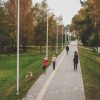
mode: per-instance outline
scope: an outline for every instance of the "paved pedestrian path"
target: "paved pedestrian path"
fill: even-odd
[[[69,54],[67,55],[65,48],[59,56],[58,55],[57,61],[56,68],[53,72],[52,63],[47,70],[46,74],[41,75],[39,79],[36,82],[31,88],[26,95],[22,100],[85,100],[84,91],[83,83],[82,78],[80,66],[80,62],[78,65],[78,70],[76,71],[74,71],[73,66],[73,59],[74,51],[78,50],[77,49],[76,42],[71,42],[70,47]]]

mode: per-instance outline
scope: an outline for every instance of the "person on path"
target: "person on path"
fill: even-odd
[[[78,54],[76,50],[74,53],[73,61],[74,65],[74,70],[77,70],[78,58]]]
[[[56,60],[56,56],[54,54],[52,57],[53,69],[54,70],[55,70]]]
[[[44,56],[43,63],[43,68],[44,74],[46,71],[47,66],[48,68],[48,59],[45,57]]]
[[[69,48],[70,47],[66,46],[66,51],[68,55]]]

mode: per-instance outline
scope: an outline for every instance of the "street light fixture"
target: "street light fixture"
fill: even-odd
[[[67,39],[69,45],[69,32],[68,30],[67,35],[68,41]]]
[[[65,38],[65,47],[66,45],[66,34],[65,30],[66,31],[64,27],[64,32]]]
[[[48,18],[49,13],[48,12],[49,10],[53,10],[54,9],[50,9],[46,8],[47,16],[46,21],[47,19],[47,28],[46,32],[47,30],[46,39],[46,57],[48,60],[48,40],[49,28],[48,29],[49,25]]]
[[[58,32],[59,22],[59,18],[56,18],[57,22],[57,28],[56,41],[56,54],[58,54]]]
[[[63,48],[63,29],[64,31],[63,23],[62,25],[62,50]]]
[[[69,26],[68,29],[68,33],[67,31],[68,39],[68,43],[72,42],[71,41],[71,34]]]
[[[46,41],[46,57],[48,60],[48,11],[47,13],[47,28]]]
[[[17,7],[18,9],[17,22],[17,81],[16,79],[17,83],[17,88],[16,86],[17,91],[16,95],[20,94],[19,93],[19,35],[20,23],[19,25],[20,19],[19,15],[20,11],[19,13],[20,8],[19,10],[20,6],[19,7],[20,3],[20,0],[18,0],[17,5],[19,6]]]

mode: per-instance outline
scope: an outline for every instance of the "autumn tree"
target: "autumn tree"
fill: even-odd
[[[33,23],[32,10],[32,1],[30,0],[20,0],[20,45],[22,45],[23,51],[26,51],[26,45],[30,44],[33,38],[33,25],[32,21]],[[6,4],[6,10],[8,14],[10,17],[11,22],[13,27],[14,27],[15,33],[16,31],[16,29],[17,25],[16,27],[17,23],[17,0],[8,0]]]
[[[12,39],[15,39],[11,36],[13,36],[13,32],[12,34],[13,30],[10,22],[10,19],[7,13],[3,2],[2,3],[1,5],[0,3],[0,49],[2,53],[2,51],[5,52],[10,52],[12,48],[13,47],[14,47],[13,43],[16,42]]]
[[[81,9],[78,13],[78,14],[73,17],[72,21],[72,25],[74,28],[73,29],[77,31],[79,33],[80,37],[81,40],[84,45],[89,45],[90,41],[90,38],[92,34],[94,31],[94,25],[93,20],[95,19],[92,18],[91,11],[87,4],[85,6],[84,5],[82,9],[81,7]]]
[[[81,40],[82,41],[84,45],[94,46],[96,47],[100,46],[100,14],[99,16],[100,10],[100,6],[99,8],[100,1],[96,0],[89,0],[85,1],[85,2],[78,14],[74,16],[74,18],[72,20],[72,26],[73,26],[75,30],[77,30],[80,36]]]
[[[47,5],[46,0],[45,0],[40,3],[36,4],[33,8],[33,14],[35,15],[32,15],[36,17],[34,17],[35,19],[35,24],[36,24],[34,32],[34,41],[35,45],[39,45],[40,47],[40,52],[42,52],[42,46],[46,44],[46,37],[47,23]]]
[[[88,7],[91,12],[92,22],[94,26],[93,28],[94,30],[90,38],[90,44],[93,46],[100,46],[100,16],[99,12],[100,14],[100,9],[99,4],[100,6],[100,1],[98,0],[87,0]],[[93,41],[94,41],[94,42],[93,43]]]

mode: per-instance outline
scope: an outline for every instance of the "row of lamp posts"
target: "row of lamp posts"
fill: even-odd
[[[20,11],[20,3],[19,5],[20,1],[19,3],[20,0],[18,0],[17,5],[18,3],[18,11],[17,15],[18,13],[17,20],[17,81],[16,79],[17,83],[17,87],[16,85],[17,94],[16,92],[17,96],[19,93],[19,36],[20,30],[20,26],[19,22],[20,24],[20,19],[19,15]],[[63,48],[63,36],[65,31],[65,45],[67,45],[67,41],[69,42],[70,39],[71,41],[71,37],[69,33],[69,31],[68,33],[66,29],[64,29],[63,23],[62,25],[62,50]],[[47,10],[47,28],[46,41],[46,57],[48,60],[48,8]],[[58,54],[58,32],[59,28],[58,30],[59,24],[59,18],[57,18],[57,29],[56,42],[56,54]],[[68,40],[67,40],[66,36],[68,36]],[[66,33],[67,33],[67,34],[66,35]]]

